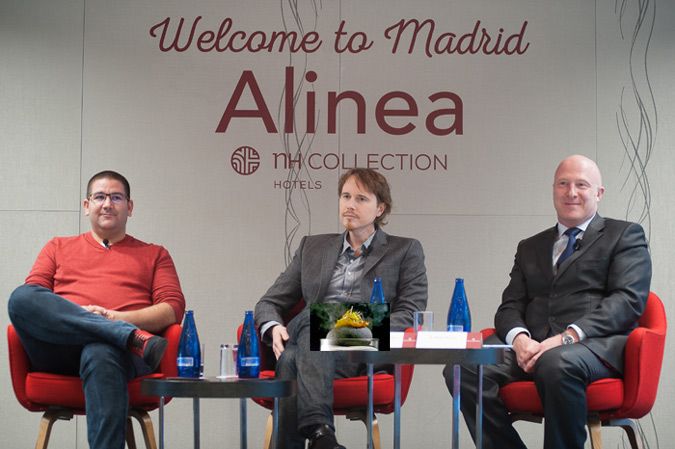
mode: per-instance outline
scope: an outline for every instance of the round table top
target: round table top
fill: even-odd
[[[160,396],[203,398],[236,398],[259,397],[286,397],[294,395],[296,391],[296,384],[295,380],[260,379],[219,378],[215,377],[199,378],[189,378],[171,377],[160,379],[144,379],[141,384],[141,389],[144,394]]]
[[[392,349],[388,351],[355,351],[347,353],[347,357],[351,362],[380,364],[381,363],[404,364],[429,364],[433,365],[458,364],[474,364],[479,365],[494,364],[502,362],[504,357],[504,353],[507,349],[503,347],[485,347],[478,349],[442,349],[420,348],[402,348]]]

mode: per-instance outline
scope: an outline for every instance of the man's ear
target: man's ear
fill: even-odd
[[[597,201],[599,202],[602,198],[604,194],[605,190],[604,186],[599,186],[597,190]]]

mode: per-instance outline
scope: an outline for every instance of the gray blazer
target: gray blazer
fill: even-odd
[[[415,311],[425,310],[427,302],[427,281],[423,250],[419,240],[388,235],[379,228],[373,239],[366,258],[361,285],[361,297],[366,302],[370,297],[374,277],[381,277],[385,297],[391,308],[390,323],[390,330],[402,330],[413,325],[413,315]],[[342,247],[344,234],[326,234],[303,237],[290,265],[277,279],[255,306],[255,319],[258,326],[270,321],[284,322],[283,317],[302,297],[308,305],[322,300],[325,295]]]
[[[557,233],[555,226],[519,243],[508,287],[503,291],[502,302],[495,316],[495,324],[499,337],[503,340],[509,331],[518,326],[527,328],[535,340],[541,341],[548,337],[562,332],[570,324],[574,324],[584,331],[587,337],[582,343],[603,360],[619,371],[623,372],[623,352],[628,333],[634,328],[645,307],[651,281],[651,261],[643,229],[639,224],[604,218],[596,215],[587,228],[576,252],[562,263],[554,276],[552,264],[552,252]]]

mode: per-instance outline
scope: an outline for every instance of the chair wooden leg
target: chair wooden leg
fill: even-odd
[[[135,439],[131,417],[127,417],[126,424],[126,434],[125,436],[126,442],[128,449],[136,449]]]
[[[373,437],[372,445],[373,449],[381,449],[381,443],[379,427],[376,414],[373,417],[373,427],[372,431],[373,433],[372,437]],[[356,410],[346,414],[346,418],[353,421],[358,420],[362,421],[365,426],[367,426],[367,416],[365,411],[360,410]]]
[[[379,426],[378,422],[376,417],[374,417],[373,422],[373,449],[381,449],[380,433]]]
[[[269,449],[271,446],[271,441],[273,429],[273,418],[272,414],[270,414],[267,421],[266,426],[263,444],[263,449]]]
[[[36,442],[35,449],[47,449],[52,427],[56,420],[68,420],[72,419],[73,415],[72,411],[65,409],[48,409],[43,415],[40,422],[38,437]]]
[[[598,417],[589,417],[587,423],[589,431],[592,449],[602,449],[601,432],[602,423]]]
[[[154,432],[154,428],[151,417],[145,410],[137,409],[133,409],[129,411],[129,416],[135,418],[139,423],[141,427],[145,443],[146,449],[157,449],[157,445]],[[129,418],[128,423],[131,428],[131,421]],[[133,442],[135,448],[135,441],[134,443]],[[133,437],[133,430],[132,435]]]

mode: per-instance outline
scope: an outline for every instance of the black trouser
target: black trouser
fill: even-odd
[[[280,399],[280,449],[293,449],[304,448],[304,443],[309,431],[317,425],[325,424],[334,428],[333,419],[333,379],[338,378],[351,377],[365,374],[365,365],[346,362],[344,353],[332,352],[310,351],[310,329],[309,308],[306,308],[289,322],[288,327],[289,339],[281,356],[276,364],[276,377],[282,379],[295,379],[297,383],[297,396]]]
[[[586,385],[601,378],[620,377],[615,370],[606,366],[600,359],[583,344],[577,344],[554,347],[541,355],[532,374],[527,374],[518,367],[514,351],[507,351],[504,362],[497,365],[486,365],[483,369],[483,403],[484,407],[483,424],[483,449],[525,449],[525,445],[513,426],[503,403],[499,397],[499,386],[518,380],[534,380],[544,407],[544,449],[583,449],[586,436],[587,407],[586,402]],[[462,367],[460,395],[462,412],[472,437],[475,441],[476,419],[477,367]],[[452,394],[453,376],[452,366],[447,365],[443,372],[448,389]],[[485,341],[489,344],[503,343],[496,336],[492,336]]]

